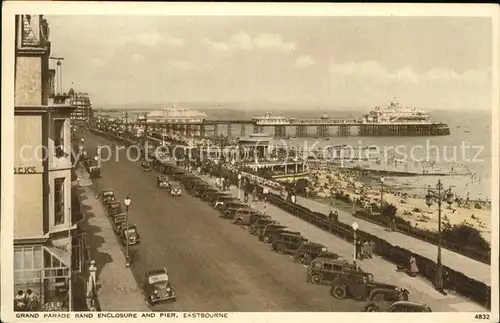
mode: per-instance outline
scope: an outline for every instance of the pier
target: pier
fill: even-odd
[[[334,135],[345,137],[354,135],[363,136],[444,136],[450,134],[449,126],[442,123],[408,123],[402,122],[380,123],[368,123],[353,119],[343,119],[345,120],[327,118],[307,119],[296,120],[290,117],[290,121],[277,123],[271,120],[267,122],[254,120],[243,120],[239,119],[233,120],[178,120],[174,119],[161,121],[147,122],[141,120],[125,121],[120,118],[113,118],[108,115],[95,118],[93,122],[104,122],[111,127],[116,126],[129,131],[139,128],[147,127],[152,131],[169,134],[179,134],[198,137],[217,137],[222,134],[221,127],[227,128],[226,134],[230,137],[235,135],[239,137],[248,135],[250,129],[255,133],[271,133],[275,138],[302,137],[312,137],[325,138]],[[311,131],[311,128],[316,128],[316,131]]]

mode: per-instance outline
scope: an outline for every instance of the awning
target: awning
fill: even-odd
[[[69,253],[61,249],[51,246],[44,246],[44,249],[48,252],[54,257],[67,267],[69,268],[71,266],[70,255]]]

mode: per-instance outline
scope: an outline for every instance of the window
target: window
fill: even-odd
[[[58,158],[67,156],[67,153],[65,152],[64,141],[65,129],[64,124],[65,126],[65,120],[63,119],[57,119],[59,120],[54,120],[54,142],[55,154]]]
[[[55,225],[59,225],[64,224],[64,220],[65,220],[64,216],[65,204],[64,202],[65,194],[64,188],[65,184],[65,178],[56,178],[54,182],[54,207]]]

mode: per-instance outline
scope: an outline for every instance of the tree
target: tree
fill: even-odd
[[[465,223],[457,225],[450,226],[445,228],[442,233],[444,239],[461,246],[467,246],[484,250],[489,250],[490,246],[488,242],[482,236],[480,231],[473,227]]]

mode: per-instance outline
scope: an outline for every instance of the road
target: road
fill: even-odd
[[[360,311],[362,304],[351,300],[338,301],[330,297],[326,286],[317,286],[306,283],[306,268],[296,263],[288,256],[280,255],[271,251],[269,246],[260,242],[245,230],[219,218],[219,214],[204,202],[187,194],[180,197],[170,197],[167,191],[157,188],[155,171],[147,173],[141,170],[139,162],[128,160],[125,151],[103,164],[103,178],[94,181],[93,188],[97,191],[107,188],[114,189],[118,199],[123,200],[128,194],[131,199],[130,222],[137,224],[141,239],[141,244],[134,247],[136,256],[131,266],[138,284],[142,287],[145,271],[157,267],[166,267],[178,296],[178,301],[171,303],[160,304],[153,307],[154,311],[313,311],[351,312]],[[96,151],[97,145],[112,145],[111,141],[87,132],[85,136],[85,145],[90,154]]]

